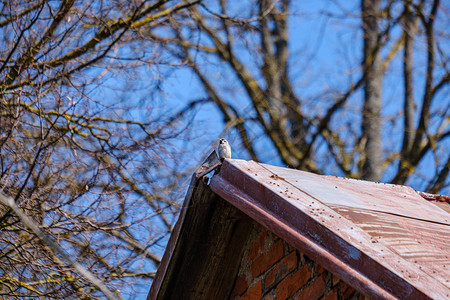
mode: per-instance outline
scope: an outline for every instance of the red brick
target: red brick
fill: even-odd
[[[271,232],[271,237],[273,241],[277,241],[281,238],[280,237],[272,233]]]
[[[334,286],[340,282],[340,278],[333,274],[333,278],[332,285]]]
[[[240,299],[241,300],[260,300],[262,297],[262,282],[260,281],[259,280],[256,284],[249,289],[247,291]]]
[[[294,300],[316,300],[323,296],[325,292],[325,280],[326,274],[323,274],[323,275],[317,278],[308,286],[295,297],[294,296]]]
[[[343,299],[347,299],[351,297],[355,292],[355,290],[347,284],[345,282],[341,282],[340,288],[341,294],[343,298]]]
[[[321,299],[323,300],[337,300],[338,298],[338,289],[337,287],[335,288],[328,293],[324,298]]]
[[[288,248],[289,252],[296,251],[296,248],[292,247],[294,246],[288,245]]]
[[[288,277],[281,282],[277,287],[277,300],[281,300],[286,299],[293,295],[300,289],[310,280],[311,274],[310,268],[306,265],[299,270],[293,273]]]
[[[249,258],[250,262],[254,260],[258,255],[261,251],[265,243],[265,242],[267,235],[267,231],[262,231],[264,232],[261,232],[255,242],[251,245],[249,253]]]
[[[302,253],[300,255],[300,261],[302,265],[305,265],[306,263],[305,255],[306,254]]]
[[[273,269],[269,271],[265,278],[264,286],[266,290],[271,287],[278,282],[288,275],[291,271],[295,269],[298,263],[298,259],[297,254],[296,252],[291,252],[288,256],[284,257]]]
[[[266,294],[268,295],[264,296],[263,300],[275,300],[275,296],[274,293],[269,293],[271,294]]]
[[[320,264],[316,263],[315,262],[314,269],[314,276],[318,275],[324,272],[325,270]]]
[[[262,254],[254,260],[254,261],[251,265],[252,278],[256,278],[258,276],[262,274],[270,268],[279,260],[283,257],[284,249],[282,240],[280,240],[277,242],[268,249],[266,253]]]
[[[247,289],[248,288],[248,284],[246,278],[245,280],[245,275],[240,275],[236,280],[231,296],[231,298],[242,295]]]

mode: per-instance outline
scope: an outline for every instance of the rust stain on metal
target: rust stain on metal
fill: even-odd
[[[302,249],[344,280],[372,298],[385,299],[395,298],[408,299],[450,299],[450,247],[446,246],[450,238],[450,215],[447,211],[424,199],[415,191],[408,187],[327,176],[321,176],[301,171],[260,164],[251,161],[227,160],[223,165],[220,173],[212,178],[211,185],[212,190],[294,246]]]
[[[416,191],[417,193],[425,199],[427,200],[443,202],[448,203],[450,204],[450,196],[440,195],[436,194],[432,194],[419,191]]]
[[[325,204],[331,204],[342,205],[350,207],[366,209],[401,215],[413,218],[442,223],[450,225],[450,221],[449,214],[441,209],[436,209],[436,206],[420,197],[415,190],[406,186],[378,183],[332,176],[322,176],[307,172],[266,165],[262,166],[282,177],[294,187],[320,200]]]
[[[269,177],[275,180],[284,179],[283,177],[277,175],[277,174],[273,174]]]

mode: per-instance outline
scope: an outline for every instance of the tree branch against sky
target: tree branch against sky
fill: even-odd
[[[438,190],[429,184],[444,172],[448,154],[448,79],[448,57],[442,50],[448,42],[445,22],[448,12],[436,1],[364,1],[359,8],[356,3],[341,1],[325,1],[320,4],[300,4],[289,1],[268,1],[232,3],[225,1],[213,1],[192,7],[181,22],[171,22],[173,34],[168,37],[153,31],[147,34],[148,38],[169,44],[174,55],[195,73],[210,100],[219,110],[224,122],[233,125],[229,133],[246,154],[253,159],[265,161],[271,156],[273,161],[292,167],[316,172],[397,183],[412,183],[419,189],[431,188],[435,191],[448,187],[448,179]],[[290,24],[308,22],[316,17],[329,26],[313,27],[312,34],[298,25],[295,31],[289,29]],[[326,41],[332,38],[335,43],[338,35],[352,35],[352,40],[336,44]],[[326,45],[327,49],[314,48],[318,43],[310,43],[311,36]],[[420,168],[426,161],[434,167]],[[315,63],[330,64],[329,69]],[[355,57],[347,58],[349,52],[355,53]],[[405,91],[396,84],[402,81]],[[339,69],[345,62],[349,67]],[[347,49],[340,57],[340,49]],[[261,149],[262,136],[265,141]],[[320,68],[322,73],[314,74]]]
[[[146,295],[173,227],[186,186],[186,178],[210,151],[214,142],[224,135],[231,143],[234,157],[295,168],[318,173],[410,185],[422,191],[449,194],[450,78],[448,8],[438,0],[371,0],[351,1],[329,0],[308,2],[283,0],[243,1],[210,0],[172,1],[108,1],[38,1],[6,0],[0,3],[0,190],[14,205],[0,205],[0,294],[12,297],[111,297],[110,292],[126,299]],[[75,267],[76,263],[93,275],[90,280]],[[66,260],[53,246],[62,248],[73,260]]]
[[[160,27],[169,18],[197,2],[175,1],[71,1],[2,1],[0,20],[1,42],[0,61],[0,190],[14,200],[20,210],[0,206],[1,233],[0,252],[0,293],[7,297],[41,296],[50,298],[110,296],[108,288],[117,295],[131,293],[143,282],[148,283],[160,262],[162,249],[172,229],[180,191],[178,187],[189,169],[176,170],[179,156],[175,141],[183,136],[182,124],[187,114],[172,113],[172,118],[158,113],[157,101],[143,100],[139,93],[146,92],[146,97],[156,97],[159,72],[150,68],[161,63],[161,54],[132,41],[141,28]],[[21,210],[51,237],[43,240],[18,214]],[[67,264],[47,241],[52,241],[66,250],[73,263]],[[104,282],[89,280],[78,266],[86,269]],[[135,77],[145,70],[147,82],[136,82]]]

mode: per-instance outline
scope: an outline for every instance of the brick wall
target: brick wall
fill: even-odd
[[[273,234],[257,224],[247,245],[234,286],[230,299],[263,299],[267,300],[272,299],[282,300],[287,299],[321,299],[326,300],[339,299],[366,299],[362,295],[323,267]]]

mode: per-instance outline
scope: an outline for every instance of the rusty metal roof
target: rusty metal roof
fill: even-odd
[[[450,299],[450,214],[448,209],[449,203],[441,202],[441,207],[425,199],[409,187],[328,176],[322,176],[302,171],[272,166],[249,161],[227,159],[223,164],[219,174],[212,176],[210,187],[215,193],[294,246],[302,250],[351,285],[372,298],[387,299],[399,298],[404,299]]]

